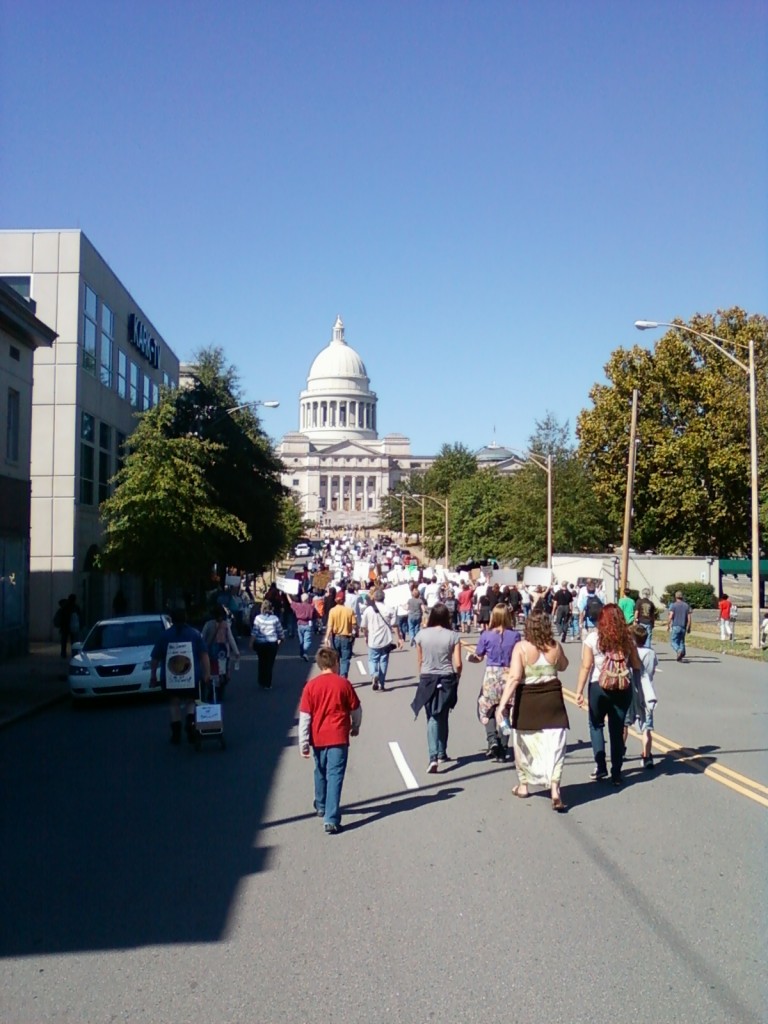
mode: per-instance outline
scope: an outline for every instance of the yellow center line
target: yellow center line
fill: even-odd
[[[701,753],[681,745],[653,731],[653,742],[663,753],[670,754],[674,759],[687,764],[723,785],[763,806],[768,808],[768,799],[760,793],[768,795],[768,787],[719,763],[710,763],[715,755],[707,753]],[[564,687],[563,692],[564,698],[577,707],[576,694]],[[635,738],[641,740],[641,735],[631,727],[628,732]],[[709,763],[699,763],[705,760]],[[585,701],[584,710],[587,710]]]

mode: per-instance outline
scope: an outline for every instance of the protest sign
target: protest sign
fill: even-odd
[[[291,579],[284,577],[276,577],[275,582],[278,590],[290,595],[298,595],[300,588],[300,581],[296,579]]]
[[[527,586],[540,586],[547,588],[551,585],[552,579],[552,571],[548,568],[525,566],[523,581]]]

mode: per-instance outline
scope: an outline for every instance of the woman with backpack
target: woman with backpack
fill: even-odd
[[[227,669],[230,656],[238,663],[240,658],[240,652],[229,622],[225,608],[221,605],[217,604],[212,618],[204,624],[202,631],[202,637],[208,649],[211,667],[211,675],[218,676],[218,696],[220,701],[229,678]]]
[[[624,734],[624,721],[632,700],[632,671],[642,672],[642,666],[632,634],[618,605],[611,603],[604,606],[597,616],[596,629],[587,634],[582,646],[582,658],[576,690],[577,705],[584,706],[584,689],[588,686],[587,700],[589,716],[589,725],[595,765],[591,778],[597,780],[608,778],[603,727],[607,716],[610,742],[611,764],[610,776],[613,786],[622,786],[622,768],[625,751]]]

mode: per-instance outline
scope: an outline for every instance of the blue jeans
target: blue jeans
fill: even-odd
[[[298,629],[299,649],[301,654],[307,655],[310,653],[312,641],[312,625],[310,621],[309,623],[298,623]]]
[[[353,646],[353,638],[336,634],[333,638],[333,646],[339,655],[340,665],[339,672],[343,677],[348,678]]]
[[[368,664],[369,674],[373,680],[377,681],[381,685],[385,682],[388,667],[389,653],[385,648],[370,648],[368,654]]]
[[[401,637],[405,639],[407,633],[408,623],[408,615],[402,616],[397,616],[397,625],[400,632]]]
[[[323,814],[325,824],[339,825],[341,821],[340,801],[348,755],[348,746],[317,747],[313,748],[315,764],[314,776],[315,804],[316,811]]]
[[[430,763],[447,756],[447,745],[449,730],[448,720],[450,711],[449,707],[445,707],[436,715],[432,715],[427,709],[427,737]]]
[[[686,647],[685,642],[686,630],[686,626],[675,626],[671,626],[670,641],[672,647],[676,654],[680,654],[684,657],[686,653]]]
[[[643,626],[646,630],[647,636],[647,642],[645,646],[652,647],[652,643],[654,626],[647,622],[642,622],[638,624]]]
[[[415,638],[421,627],[421,615],[408,618],[408,637],[411,642],[415,641]]]
[[[589,730],[595,762],[598,768],[606,769],[605,741],[603,727],[607,716],[610,742],[611,764],[611,777],[620,778],[625,750],[623,732],[626,715],[632,701],[632,689],[608,691],[604,690],[597,682],[589,682],[588,689]]]

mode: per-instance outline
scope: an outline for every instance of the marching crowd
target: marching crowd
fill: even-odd
[[[512,792],[518,799],[528,798],[531,785],[549,788],[552,808],[561,813],[568,809],[560,790],[569,724],[560,675],[570,663],[565,651],[569,640],[581,643],[575,703],[587,710],[594,765],[590,778],[621,787],[628,729],[632,725],[641,735],[643,768],[653,770],[654,678],[657,662],[652,640],[660,619],[667,628],[677,661],[684,662],[693,613],[681,594],[663,611],[655,605],[647,589],[635,600],[625,595],[616,603],[608,602],[599,581],[586,579],[579,587],[564,580],[549,588],[495,582],[489,577],[419,568],[406,552],[388,544],[332,540],[291,579],[275,580],[249,614],[250,644],[258,660],[258,688],[270,691],[278,648],[286,638],[297,637],[300,656],[309,662],[315,640],[322,638],[314,659],[319,671],[305,686],[299,709],[299,749],[303,757],[314,756],[314,806],[330,835],[341,828],[341,795],[350,738],[359,732],[362,714],[359,698],[348,677],[356,638],[363,637],[367,647],[367,671],[372,691],[385,691],[390,655],[407,644],[416,649],[418,683],[411,707],[417,717],[423,709],[427,721],[428,774],[436,774],[448,760],[449,714],[456,707],[465,651],[469,661],[486,666],[474,704],[489,759],[515,764],[518,781]],[[203,631],[211,656],[240,657],[225,614],[220,607]],[[732,619],[732,604],[726,596],[720,603],[720,618]],[[172,739],[178,743],[180,725],[172,724]],[[461,637],[478,633],[476,643]],[[604,730],[607,723],[609,742],[607,753]],[[163,663],[161,651],[152,665]]]

